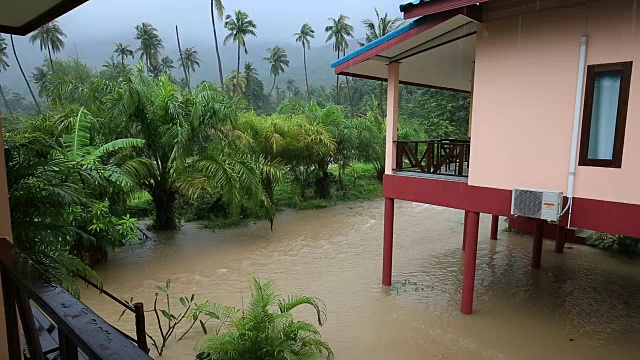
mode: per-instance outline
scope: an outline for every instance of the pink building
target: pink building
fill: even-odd
[[[465,210],[464,263],[461,312],[468,314],[472,312],[479,213],[493,214],[492,238],[497,239],[498,216],[528,215],[520,218],[535,223],[535,231],[532,254],[532,268],[540,267],[543,229],[551,224],[557,228],[556,251],[562,252],[567,227],[640,237],[640,195],[636,183],[640,177],[640,134],[640,71],[633,67],[640,62],[640,10],[634,0],[415,0],[400,6],[405,18],[413,20],[398,30],[349,54],[332,65],[336,74],[388,81],[386,172],[383,185],[385,208],[383,285],[391,285],[394,199],[430,204]],[[403,84],[471,93],[470,139],[442,139],[434,140],[397,139],[398,85]],[[538,213],[529,213],[521,207],[532,202],[538,207]]]

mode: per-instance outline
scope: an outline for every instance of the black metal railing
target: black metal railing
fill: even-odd
[[[57,351],[61,360],[76,360],[80,357],[94,360],[121,359],[152,359],[137,344],[137,340],[124,335],[61,287],[49,283],[42,271],[20,252],[6,238],[0,238],[0,274],[4,299],[4,309],[8,344],[9,360],[20,360],[24,356],[19,329],[20,323],[30,359],[45,360],[49,354]],[[43,351],[32,309],[32,303],[56,326],[59,348]]]
[[[461,177],[468,177],[468,172],[470,152],[470,140],[448,139],[413,141],[400,140],[396,141],[396,171],[405,171],[454,176]]]

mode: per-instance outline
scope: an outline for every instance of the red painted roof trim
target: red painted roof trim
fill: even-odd
[[[409,7],[403,14],[405,20],[419,17],[427,15],[431,15],[455,9],[473,5],[485,2],[490,0],[442,0],[418,4]]]
[[[367,51],[360,55],[334,68],[335,74],[339,75],[348,69],[373,57],[417,35],[435,27],[456,16],[466,13],[466,9],[455,9],[450,11],[430,16],[427,22],[415,28],[408,31],[393,39]]]

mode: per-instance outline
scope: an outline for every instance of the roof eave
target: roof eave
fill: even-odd
[[[54,20],[81,5],[89,0],[63,0],[42,13],[34,16],[33,18],[22,25],[17,27],[13,26],[3,25],[0,24],[0,33],[23,36],[28,34],[46,24]]]
[[[431,15],[459,8],[470,7],[490,0],[440,0],[436,1],[432,0],[419,0],[400,5],[400,10],[403,14],[405,20],[410,19],[417,18],[422,16]]]

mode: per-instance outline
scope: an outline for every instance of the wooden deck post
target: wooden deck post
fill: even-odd
[[[468,212],[466,219],[467,226],[465,231],[466,235],[466,247],[464,255],[462,290],[461,306],[460,311],[464,314],[471,314],[473,309],[474,284],[475,280],[477,248],[478,242],[479,218],[479,212]]]
[[[393,233],[394,211],[394,199],[390,198],[385,198],[384,223],[383,259],[383,269],[382,282],[384,286],[390,286],[392,278],[392,265],[393,243]]]
[[[144,310],[144,306],[142,302],[137,302],[133,304],[135,318],[136,338],[138,347],[144,351],[148,354],[150,350],[148,346],[147,340],[146,329],[146,324]]]
[[[385,174],[392,174],[394,169],[396,168],[396,146],[398,122],[399,100],[399,89],[400,67],[400,63],[396,62],[388,64],[388,83],[387,106],[386,131],[385,170]]]
[[[534,233],[534,237],[531,262],[531,267],[538,270],[541,266],[541,261],[543,242],[543,233],[545,222],[538,219],[535,224]]]
[[[4,150],[4,146],[2,132],[2,121],[0,115],[0,238],[5,237],[12,242],[11,224],[9,208],[8,186],[7,183]],[[9,346],[7,335],[6,320],[4,311],[0,311],[0,359],[5,359],[9,358],[9,354],[8,350]],[[3,309],[3,293],[0,291],[0,309]],[[11,333],[15,329],[9,329]],[[0,279],[0,287],[2,286]]]
[[[497,215],[492,215],[491,230],[491,234],[490,239],[493,240],[498,240],[499,222],[499,216]]]
[[[556,233],[556,237],[555,241],[554,252],[559,253],[563,253],[565,247],[566,237],[566,228],[563,226],[558,224],[557,226]]]

